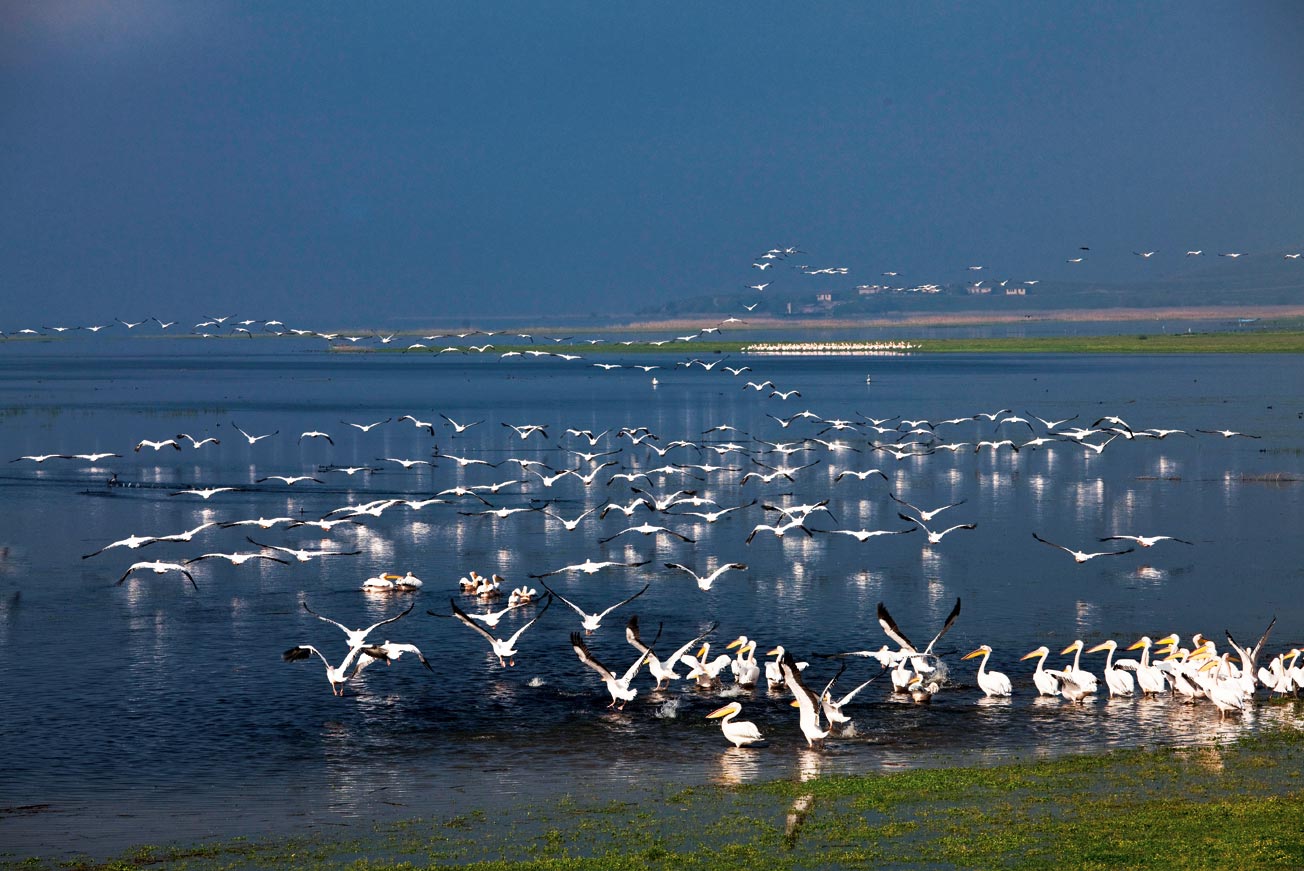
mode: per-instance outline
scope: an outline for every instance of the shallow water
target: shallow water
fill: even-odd
[[[1304,639],[1300,492],[1304,451],[1301,357],[927,357],[856,359],[731,359],[754,368],[740,378],[698,367],[654,371],[596,369],[592,361],[671,365],[673,358],[624,358],[609,351],[574,362],[328,354],[293,346],[142,342],[143,352],[0,348],[0,460],[31,453],[117,451],[121,459],[6,463],[0,470],[0,682],[6,773],[0,784],[0,842],[15,853],[110,852],[139,841],[269,832],[574,794],[620,793],[659,782],[735,782],[1217,739],[1300,717],[1296,705],[1264,706],[1235,722],[1169,701],[1097,701],[1080,708],[1035,700],[1023,654],[1034,647],[1192,632],[1254,640],[1275,614],[1272,653]],[[849,704],[856,732],[809,752],[785,698],[760,690],[739,700],[770,741],[756,750],[728,750],[709,714],[721,697],[681,688],[654,694],[645,672],[624,712],[608,711],[605,689],[569,648],[579,618],[559,602],[522,637],[516,667],[501,668],[481,639],[455,621],[426,616],[458,600],[457,579],[472,569],[503,574],[509,587],[585,558],[649,562],[644,567],[550,577],[555,590],[594,611],[651,585],[646,594],[609,616],[589,642],[595,656],[622,669],[635,658],[621,631],[630,613],[667,648],[685,642],[716,620],[715,649],[743,633],[811,660],[807,682],[822,688],[837,666],[811,654],[884,644],[874,607],[882,600],[914,641],[926,642],[960,596],[963,614],[941,644],[955,683],[926,707],[898,701],[883,677]],[[677,449],[663,460],[613,433],[619,426],[649,426],[661,439],[724,440],[702,432],[725,422],[758,439],[789,442],[825,429],[817,421],[775,422],[806,407],[827,419],[866,416],[941,419],[1006,408],[1087,424],[1114,413],[1135,427],[1235,428],[1262,438],[1118,439],[1098,456],[1068,442],[1016,453],[940,453],[898,461],[883,452],[794,453],[791,465],[820,461],[787,481],[737,483],[753,460]],[[591,515],[572,533],[537,511],[499,519],[461,514],[486,508],[468,497],[414,511],[402,506],[331,531],[210,527],[191,541],[80,557],[129,534],[167,534],[213,521],[288,515],[314,519],[337,507],[387,496],[419,497],[459,484],[528,480],[486,498],[496,506],[551,505],[562,517],[633,496],[626,485],[564,479],[551,487],[514,466],[461,468],[445,459],[406,471],[380,457],[430,459],[433,451],[499,462],[515,456],[579,465],[558,443],[645,470],[673,460],[737,468],[658,480],[649,490],[695,489],[724,506],[761,501],[714,522],[651,513]],[[335,699],[318,662],[282,663],[281,651],[308,642],[339,659],[343,635],[300,609],[305,598],[317,612],[360,626],[417,606],[381,636],[419,644],[437,670],[433,676],[410,658],[372,666]],[[775,516],[761,505],[831,502],[809,525],[821,528],[905,528],[888,491],[925,508],[962,500],[935,524],[977,523],[930,547],[919,533],[856,542],[840,536],[746,535]],[[138,573],[115,585],[131,562],[253,549],[245,535],[264,543],[361,549],[360,556],[233,567],[213,559],[192,565],[197,591],[175,574]],[[1091,551],[1111,532],[1165,533],[1192,540],[1081,564],[1031,539],[1031,532]],[[984,702],[961,655],[984,642],[996,648],[990,665],[1014,678],[1013,700]],[[380,572],[410,570],[427,582],[419,594],[364,594],[360,582]],[[704,593],[666,561],[702,568],[736,560],[748,564]],[[219,436],[221,445],[134,453],[134,443],[184,433]],[[669,525],[697,541],[626,534],[603,546],[597,541],[641,521]],[[946,439],[992,438],[994,424],[970,422],[947,428]],[[802,391],[787,402],[741,387],[748,378]],[[240,486],[206,500],[169,494],[188,484]],[[878,669],[857,659],[837,685],[845,692]],[[596,449],[565,433],[566,427],[613,430]],[[324,484],[253,483],[267,474],[315,474]],[[521,439],[502,424],[547,423],[548,439]],[[875,467],[891,479],[835,480],[837,470]],[[438,415],[483,423],[455,437]],[[384,468],[351,476],[321,470],[330,464]],[[435,436],[397,419],[404,413],[435,422]],[[250,447],[232,427],[278,435]],[[394,420],[363,434],[340,421]],[[297,435],[310,429],[331,432],[335,445]],[[1028,437],[1023,425],[1005,424],[1001,437]],[[864,450],[865,435],[841,436]]]

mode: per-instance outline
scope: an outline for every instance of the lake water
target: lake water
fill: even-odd
[[[672,366],[688,356],[623,357],[609,349],[580,360],[327,354],[308,344],[156,342],[74,346],[0,345],[0,460],[29,454],[115,451],[121,458],[0,464],[0,732],[7,764],[0,782],[0,845],[15,855],[106,854],[137,842],[277,832],[576,796],[624,795],[656,784],[747,781],[1074,752],[1120,746],[1208,741],[1300,718],[1298,705],[1268,705],[1224,722],[1208,704],[1100,699],[1081,707],[1036,699],[1023,654],[1035,647],[1181,633],[1254,640],[1275,615],[1270,653],[1304,643],[1301,483],[1304,472],[1304,359],[1295,356],[732,358],[747,374]],[[881,600],[915,641],[926,642],[960,596],[964,610],[940,645],[955,683],[926,707],[899,700],[884,677],[848,706],[856,731],[808,751],[786,698],[761,690],[737,696],[769,741],[759,749],[730,750],[709,714],[722,697],[683,686],[656,694],[645,671],[635,682],[640,694],[621,712],[569,647],[579,617],[559,602],[522,637],[515,667],[501,668],[484,641],[458,622],[425,614],[485,607],[458,594],[461,575],[501,573],[508,588],[585,558],[649,564],[548,578],[558,592],[594,611],[652,585],[588,639],[594,656],[623,670],[636,656],[622,635],[629,614],[673,648],[717,620],[716,650],[742,633],[811,661],[807,682],[821,688],[837,667],[812,653],[878,647],[886,641],[874,615]],[[824,419],[874,417],[944,419],[1006,409],[1088,425],[1108,414],[1135,428],[1236,429],[1262,438],[1115,439],[1100,455],[1065,441],[1019,452],[940,452],[901,460],[867,449],[868,433],[839,434],[862,453],[816,449],[790,455],[794,480],[738,482],[782,457],[754,439],[793,442],[826,429],[818,420],[775,421],[807,408]],[[691,488],[725,506],[748,505],[712,524],[674,510],[587,517],[573,533],[539,511],[494,519],[470,496],[416,510],[401,505],[332,530],[212,526],[185,542],[85,555],[125,536],[171,534],[204,523],[286,515],[313,520],[340,506],[386,497],[414,499],[454,486],[525,480],[484,497],[495,507],[541,505],[565,517],[635,495],[606,468],[588,487],[572,476],[549,487],[514,464],[461,467],[445,458],[406,471],[384,457],[432,460],[432,451],[501,463],[513,457],[591,469],[558,444],[641,470],[676,461],[736,469],[665,475],[639,485],[660,494]],[[436,673],[411,659],[372,666],[334,698],[320,662],[283,663],[281,651],[308,642],[338,661],[346,650],[342,633],[301,610],[304,599],[318,612],[359,627],[417,606],[379,636],[420,645]],[[965,499],[932,525],[978,524],[929,547],[921,533],[872,539],[747,533],[777,516],[762,504],[830,503],[807,524],[821,529],[904,528],[889,492],[926,509]],[[138,573],[116,584],[131,563],[255,549],[247,535],[263,543],[362,551],[304,562],[194,563],[195,590],[178,574]],[[1077,565],[1030,533],[1086,550],[1114,549],[1102,535],[1164,533],[1189,540]],[[985,642],[1016,687],[1012,700],[983,701],[964,653]],[[674,449],[664,460],[614,431],[646,425],[661,440],[745,444],[751,454]],[[364,594],[364,578],[409,570],[426,581],[419,593]],[[703,569],[734,560],[748,564],[703,592],[667,561]],[[168,439],[181,432],[222,439],[200,449],[131,450],[140,439]],[[993,438],[994,423],[971,421],[937,428],[943,440]],[[603,545],[598,540],[642,522],[671,526],[696,542],[629,533]],[[878,671],[872,661],[854,660],[838,685],[845,691]],[[744,387],[747,378],[802,392],[787,402]],[[168,495],[190,485],[241,487],[206,499]],[[834,481],[839,470],[878,467],[889,477]],[[546,424],[548,436],[522,439],[502,424]],[[565,430],[612,430],[594,449]],[[302,474],[321,479],[289,486],[259,477]],[[455,436],[439,415],[481,424]],[[1004,424],[999,437],[1030,438],[1026,425]],[[249,445],[232,426],[276,436]],[[384,470],[347,476],[328,466],[370,466]],[[395,419],[364,433],[343,423]],[[434,421],[434,436],[397,417]],[[534,612],[504,617],[504,635]],[[335,444],[298,435],[308,430],[328,431]],[[702,434],[724,423],[742,432]],[[649,375],[627,364],[662,365]]]

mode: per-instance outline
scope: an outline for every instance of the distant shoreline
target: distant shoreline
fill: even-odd
[[[744,319],[747,327],[769,329],[833,329],[962,326],[1029,323],[1131,322],[1135,321],[1196,320],[1252,318],[1257,319],[1304,318],[1304,305],[1263,305],[1259,306],[1202,306],[1182,307],[1043,310],[1013,313],[995,313],[975,310],[943,313],[916,313],[868,318],[773,317],[749,316]],[[705,319],[717,317],[719,313],[702,314],[672,319],[634,321],[610,327],[618,331],[692,328]],[[567,327],[551,325],[540,330],[564,331]]]

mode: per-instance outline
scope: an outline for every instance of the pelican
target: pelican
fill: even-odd
[[[262,544],[246,536],[249,542],[257,546],[278,551],[293,556],[300,562],[307,562],[316,557],[332,556],[336,555],[347,556],[359,555],[362,551],[358,549],[351,551],[337,551],[324,549],[312,550],[300,549]]]
[[[232,422],[232,426],[247,440],[249,445],[252,446],[261,440],[269,438],[279,433],[279,429],[271,433],[254,436],[246,432],[236,424]]]
[[[642,653],[622,676],[618,677],[608,668],[592,656],[584,642],[583,637],[579,632],[572,632],[570,638],[572,647],[581,662],[596,672],[602,679],[612,697],[612,701],[608,708],[615,707],[622,711],[625,703],[637,696],[637,690],[630,687],[630,683],[648,657],[648,653]]]
[[[831,530],[813,530],[825,534],[840,534],[855,538],[858,542],[863,543],[872,538],[887,535],[909,534],[915,531],[915,527],[902,530],[866,530],[862,529],[858,530],[837,529]]]
[[[949,630],[958,618],[961,608],[961,599],[957,597],[956,603],[944,622],[943,626],[921,652],[902,632],[882,602],[877,604],[877,617],[881,627],[886,635],[899,645],[901,653],[907,655],[894,658],[896,667],[892,675],[895,690],[900,691],[905,690],[909,677],[909,672],[905,667],[907,663],[920,673],[929,674],[939,670],[941,664],[936,655],[932,652],[935,645]],[[944,677],[945,672],[941,671],[938,677]]]
[[[514,431],[523,440],[536,433],[540,434],[547,439],[546,427],[542,425],[527,424],[518,426],[502,422],[502,425]]]
[[[832,688],[845,670],[847,664],[843,663],[836,674],[828,683],[820,695],[820,701],[822,710],[831,727],[841,725],[850,722],[852,718],[844,715],[841,709],[865,688],[876,680],[882,675],[882,671],[857,686],[836,700],[831,694]]]
[[[1136,548],[1130,548],[1120,551],[1099,552],[1091,553],[1076,550],[1047,540],[1041,537],[1035,532],[1031,534],[1038,541],[1063,551],[1071,555],[1076,563],[1081,564],[1100,556],[1121,555],[1132,552]]]
[[[987,697],[998,696],[1004,697],[1012,695],[1012,687],[1010,679],[1004,674],[996,671],[986,671],[985,667],[992,650],[989,645],[983,644],[977,649],[965,655],[962,659],[968,659],[981,656],[982,658],[977,671],[977,683]]]
[[[97,463],[101,460],[112,457],[121,459],[122,455],[110,452],[94,452],[83,454],[75,454],[70,457],[73,459],[80,459],[87,460],[93,463]]]
[[[1103,672],[1110,697],[1121,696],[1132,696],[1135,691],[1134,677],[1127,671],[1120,667],[1115,667],[1113,663],[1113,656],[1119,645],[1112,638],[1084,651],[1088,654],[1107,650],[1107,658],[1105,667]]]
[[[1140,663],[1136,670],[1136,681],[1144,696],[1154,696],[1167,690],[1167,680],[1163,672],[1157,667],[1150,664],[1149,653],[1153,643],[1148,636],[1144,636],[1126,649],[1131,650],[1142,649]],[[1177,640],[1176,636],[1170,636],[1158,642],[1176,644]]]
[[[1211,681],[1206,691],[1210,699],[1219,710],[1220,719],[1224,718],[1230,713],[1240,713],[1245,710],[1247,701],[1239,682],[1231,676],[1230,653],[1224,653],[1221,657],[1212,659],[1199,668],[1198,672],[1203,673],[1212,669]]]
[[[501,666],[514,666],[514,658],[517,652],[515,646],[522,634],[540,618],[551,605],[551,598],[549,598],[542,609],[530,620],[518,628],[515,633],[506,639],[499,639],[478,624],[474,618],[458,607],[455,600],[449,599],[453,615],[444,615],[431,611],[426,611],[429,615],[439,617],[451,616],[459,620],[487,640],[490,644],[493,654],[497,656]]]
[[[916,513],[920,522],[925,523],[931,520],[939,514],[951,508],[965,503],[968,499],[964,499],[930,510],[924,510],[898,497],[893,493],[889,491],[889,497],[894,501],[908,508]]]
[[[742,707],[739,702],[735,701],[707,715],[707,718],[721,718],[721,729],[726,739],[739,748],[745,745],[764,740],[756,725],[748,721],[740,721],[734,722],[734,718],[740,713]]]
[[[320,620],[335,626],[345,633],[347,643],[351,649],[358,649],[365,645],[366,639],[370,633],[379,627],[396,621],[408,615],[414,609],[414,604],[410,605],[402,612],[394,616],[383,620],[362,629],[352,629],[335,620],[319,614],[311,609],[306,600],[301,600],[301,606],[305,611]]]
[[[106,545],[91,553],[83,555],[81,559],[87,559],[97,555],[107,550],[118,547],[125,547],[132,550],[142,547],[159,540],[158,538],[151,536],[138,536],[133,534],[124,539],[116,541]]]
[[[383,420],[370,423],[362,423],[348,422],[341,420],[340,422],[357,429],[364,433],[369,433],[371,429],[392,421],[392,416]]]
[[[300,445],[305,438],[317,439],[318,438],[325,439],[329,444],[334,445],[333,440],[328,433],[313,430],[304,432],[300,435],[298,442]]]
[[[1020,658],[1026,660],[1032,658],[1038,658],[1038,663],[1033,675],[1034,683],[1038,690],[1039,695],[1046,696],[1057,696],[1061,694],[1061,681],[1058,676],[1059,672],[1044,669],[1045,660],[1049,653],[1049,649],[1045,646],[1041,646]]]
[[[345,658],[338,667],[333,667],[323,654],[313,646],[304,644],[297,646],[288,650],[283,653],[283,660],[287,662],[298,661],[310,658],[314,654],[320,658],[326,667],[326,676],[331,684],[333,695],[343,697],[345,682],[353,675],[346,674],[349,667],[362,652],[362,648],[358,647],[351,648]],[[359,669],[355,669],[352,674],[356,674]]]
[[[746,570],[748,566],[742,563],[729,563],[721,565],[704,576],[698,574],[692,569],[679,563],[666,563],[665,567],[685,572],[694,578],[700,590],[709,591],[716,580],[728,570]]]
[[[605,538],[599,539],[599,544],[604,544],[622,535],[633,532],[649,535],[657,533],[665,533],[675,537],[687,543],[694,543],[695,539],[666,527],[644,523],[640,525],[627,528]]]
[[[1074,652],[1074,658],[1072,666],[1064,670],[1064,674],[1076,685],[1082,689],[1085,694],[1095,694],[1098,683],[1096,676],[1080,668],[1080,657],[1085,645],[1079,638],[1060,652],[1062,656]]]
[[[194,449],[198,449],[208,444],[220,444],[220,440],[215,437],[206,437],[201,439],[187,433],[179,433],[174,437],[179,440],[184,439],[190,441]]]
[[[605,568],[612,567],[622,567],[635,568],[648,564],[650,560],[632,562],[628,563],[613,561],[595,561],[587,559],[582,563],[569,565],[558,569],[539,574],[529,574],[528,578],[539,579],[558,574],[577,572],[588,574],[594,574]]]
[[[146,439],[141,439],[134,447],[134,451],[139,453],[143,447],[149,447],[156,451],[166,447],[171,447],[178,451],[181,450],[180,444],[174,439],[169,439],[157,441]],[[38,463],[44,460],[33,457],[26,457],[22,459],[35,459]],[[47,459],[53,456],[58,457],[64,455],[48,455],[43,459]]]
[[[575,531],[584,518],[593,513],[597,509],[593,508],[589,508],[574,518],[569,520],[546,509],[542,509],[544,514],[562,523],[562,524],[567,531]]]
[[[1219,435],[1225,438],[1240,437],[1256,439],[1262,438],[1261,436],[1248,434],[1230,430],[1206,430],[1197,428],[1196,431],[1202,433]]]
[[[735,682],[741,687],[748,689],[755,687],[761,676],[761,668],[757,663],[755,659],[756,642],[744,636],[740,636],[726,646],[726,650],[737,647],[738,651],[730,666],[735,678]]]
[[[190,581],[193,587],[198,589],[193,577],[183,564],[157,561],[142,561],[132,564],[116,583],[120,585],[131,575],[136,572],[148,570],[158,574],[162,574],[172,571],[180,572]]]
[[[969,530],[976,529],[976,523],[959,524],[940,531],[936,531],[928,529],[921,520],[901,513],[897,515],[903,520],[917,524],[927,535],[928,544],[939,544],[946,535],[957,530]]]
[[[784,651],[779,654],[779,666],[783,674],[785,683],[794,696],[793,706],[799,707],[800,717],[799,721],[801,730],[810,747],[822,747],[824,739],[830,731],[820,729],[820,699],[802,682],[800,669],[789,652]]]
[[[231,487],[211,487],[207,488],[199,488],[185,489],[167,494],[170,496],[189,495],[199,496],[202,499],[207,500],[218,493],[238,491],[241,488]]]
[[[1193,546],[1194,542],[1166,535],[1146,536],[1119,534],[1098,539],[1102,542],[1114,540],[1123,540],[1132,541],[1143,548],[1149,548],[1161,541],[1172,541]]]
[[[626,625],[626,640],[638,650],[646,654],[649,672],[657,681],[654,692],[668,688],[670,681],[680,678],[675,671],[676,666],[689,650],[715,631],[718,624],[714,622],[702,633],[677,649],[669,656],[663,659],[657,657],[648,645],[643,643],[640,637],[637,615],[632,615]]]
[[[709,659],[710,642],[704,641],[696,654],[685,654],[681,657],[690,670],[686,678],[695,680],[698,689],[711,689],[719,683],[718,677],[721,671],[731,663],[731,657],[726,654],[721,654],[713,659]]]
[[[242,565],[246,562],[256,559],[267,560],[288,565],[288,561],[261,553],[215,553],[204,553],[202,555],[184,560],[183,564],[188,565],[202,560],[219,558],[224,559],[236,566]]]
[[[620,601],[600,612],[590,614],[553,590],[545,584],[544,586],[547,591],[572,609],[580,616],[585,634],[591,634],[600,628],[601,620],[609,613],[639,597],[650,588],[650,584],[645,585],[640,591],[629,597]]]

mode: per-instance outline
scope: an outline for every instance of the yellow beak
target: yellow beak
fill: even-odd
[[[962,660],[966,660],[980,656],[987,652],[980,648],[969,653],[962,657]]]
[[[1060,655],[1066,655],[1079,649],[1080,649],[1080,642],[1075,641],[1073,644],[1071,644],[1063,650],[1062,650]]]
[[[1021,657],[1020,661],[1031,659],[1037,657],[1042,657],[1048,655],[1039,648]]]
[[[735,711],[735,707],[736,703],[731,703],[707,715],[706,718],[719,718]]]
[[[726,650],[731,650],[739,646],[743,643],[743,639],[744,638],[740,637],[726,645]]]
[[[1109,642],[1103,642],[1085,651],[1086,653],[1090,653],[1099,652],[1108,649],[1110,646]]]
[[[1143,640],[1139,640],[1127,648],[1128,651],[1140,649],[1146,646]]]

